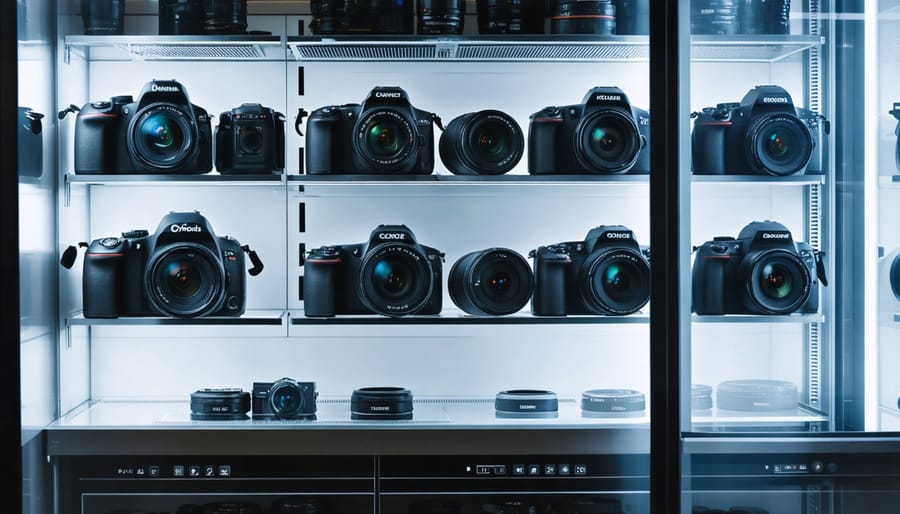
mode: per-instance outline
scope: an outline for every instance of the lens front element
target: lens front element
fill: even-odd
[[[360,299],[366,307],[377,313],[389,316],[401,316],[415,313],[425,306],[430,297],[434,286],[431,266],[426,255],[414,245],[385,243],[376,247],[362,259],[358,288]]]
[[[522,309],[530,299],[534,284],[533,274],[526,260],[516,252],[502,248],[493,248],[482,251],[474,252],[465,255],[456,262],[449,273],[448,286],[451,299],[461,310],[474,315],[505,315],[514,313]]]
[[[298,413],[303,412],[304,402],[303,395],[299,385],[295,381],[288,379],[281,379],[272,385],[268,393],[268,399],[271,412],[277,417],[284,419],[289,419],[297,417]]]
[[[802,173],[806,168],[812,155],[813,145],[812,137],[808,128],[798,117],[786,114],[778,114],[764,117],[753,122],[747,132],[747,149],[749,160],[762,172],[769,175],[784,176]]]
[[[622,111],[617,109],[598,111],[588,115],[580,121],[576,131],[576,156],[584,167],[596,173],[614,174],[627,172],[636,162],[643,143],[637,125],[632,116],[626,114]]]
[[[416,141],[417,133],[414,129],[414,123],[401,113],[393,110],[377,110],[364,116],[357,125],[357,134],[354,140],[354,149],[357,157],[361,158],[366,167],[375,172],[405,172],[409,167],[407,162],[413,154],[417,146]]]
[[[189,115],[179,107],[172,104],[156,104],[144,109],[133,121],[128,134],[128,149],[133,158],[146,167],[155,170],[168,170],[180,167],[189,159],[196,150],[196,140],[194,128]]]
[[[797,254],[783,249],[772,249],[749,253],[741,263],[739,280],[744,286],[744,299],[749,311],[767,314],[789,314],[794,312],[806,302],[810,293],[811,283],[811,273],[806,265]]]
[[[154,253],[147,266],[146,287],[151,304],[163,314],[180,317],[194,317],[209,314],[218,310],[221,306],[224,294],[224,269],[221,263],[208,248],[192,243],[183,243],[170,246]]]
[[[582,288],[582,297],[587,308],[597,314],[618,315],[626,315],[639,311],[649,301],[650,291],[650,272],[649,265],[645,258],[636,251],[618,248],[598,251],[588,257],[583,264],[579,282]]]

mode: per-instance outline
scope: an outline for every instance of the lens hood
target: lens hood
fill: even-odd
[[[354,390],[351,396],[351,419],[360,420],[408,420],[413,418],[413,411],[412,394],[410,390],[402,387],[365,387]]]
[[[191,420],[239,420],[250,419],[247,414],[250,410],[250,393],[238,388],[227,388],[221,389],[205,388],[193,392],[190,397]]]
[[[558,399],[556,393],[548,390],[513,389],[501,391],[495,395],[495,410],[498,417],[556,417],[558,413]]]

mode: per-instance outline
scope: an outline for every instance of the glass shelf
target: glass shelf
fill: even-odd
[[[769,186],[777,186],[784,185],[788,186],[803,185],[821,185],[825,183],[825,175],[800,175],[779,177],[767,175],[692,175],[692,183],[697,184],[725,184],[729,183],[754,184]]]
[[[254,326],[266,325],[271,326],[282,326],[285,322],[285,312],[280,310],[251,310],[238,317],[201,317],[189,318],[167,317],[132,317],[110,318],[86,318],[80,314],[66,319],[67,326],[95,326],[102,325],[119,326],[142,325],[157,325],[219,326],[223,325]]]
[[[268,184],[279,185],[283,183],[285,175],[279,174],[221,174],[215,173],[193,174],[76,174],[66,173],[65,178],[66,184],[103,185],[164,185],[169,183],[181,186],[187,184],[201,184],[205,185],[216,184],[241,186],[246,185],[263,185]]]
[[[587,315],[565,316],[535,316],[525,312],[504,316],[474,316],[455,309],[443,309],[440,315],[412,315],[401,317],[389,317],[375,314],[369,315],[340,315],[328,318],[322,317],[306,317],[302,311],[289,312],[291,325],[535,325],[558,324],[649,324],[649,314],[638,313],[626,316],[593,316]]]
[[[750,323],[755,324],[764,323],[768,323],[772,324],[777,323],[824,323],[826,317],[822,314],[801,314],[779,315],[738,315],[734,314],[724,315],[698,315],[694,314],[691,318],[694,323]]]
[[[691,37],[691,60],[695,62],[777,62],[804,51],[822,45],[823,41],[820,36],[762,35],[734,35],[730,36],[696,35]]]
[[[98,61],[172,61],[182,60],[193,61],[287,61],[287,54],[283,38],[278,36],[239,35],[235,36],[160,36],[156,35],[96,36],[73,35],[65,37],[65,62],[69,63],[73,55],[87,60]]]
[[[398,183],[419,184],[432,184],[436,182],[444,183],[463,184],[510,183],[531,185],[621,183],[632,184],[649,183],[649,175],[533,175],[515,174],[493,175],[445,175],[441,174],[415,175],[337,174],[333,175],[289,175],[286,181],[301,183],[333,184],[372,185],[379,184],[394,185]]]
[[[804,431],[816,429],[813,427],[823,426],[828,423],[829,418],[826,414],[810,407],[799,404],[796,409],[790,411],[764,412],[755,413],[749,412],[729,411],[714,409],[702,414],[692,413],[691,419],[694,431],[703,432],[735,432],[748,431],[753,432],[782,431],[799,429]]]

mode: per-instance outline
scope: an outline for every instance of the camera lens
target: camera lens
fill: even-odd
[[[691,30],[692,34],[715,35],[733,35],[739,33],[738,18],[738,0],[691,0]]]
[[[476,6],[479,34],[543,34],[547,9],[545,0],[477,0]]]
[[[532,293],[534,282],[531,270],[527,262],[519,253],[503,248],[491,248],[486,250],[468,253],[458,260],[450,270],[448,281],[449,294],[454,303],[465,312],[475,315],[503,315],[515,313],[526,305]]]
[[[409,389],[401,387],[363,387],[353,391],[351,395],[351,419],[362,420],[370,419],[389,420],[408,420],[413,418],[413,400],[412,393]]]
[[[748,154],[759,171],[769,175],[782,176],[793,175],[804,172],[812,156],[813,144],[812,137],[808,128],[798,117],[787,114],[772,114],[754,120],[748,130],[746,143]]]
[[[616,24],[615,31],[617,35],[649,35],[649,22],[650,0],[615,0],[616,8],[615,14],[616,16]]]
[[[463,34],[466,0],[420,0],[418,6],[418,34]]]
[[[357,136],[354,140],[355,152],[368,166],[373,167],[373,171],[386,173],[406,171],[407,160],[411,157],[415,148],[416,133],[413,128],[414,124],[400,113],[392,110],[378,110],[365,115],[357,125]]]
[[[313,34],[340,34],[345,30],[347,21],[346,0],[310,0],[310,7],[313,18],[310,24],[310,28]]]
[[[460,116],[452,120],[440,137],[439,148],[441,159],[452,173],[464,175],[492,175],[506,173],[516,165],[523,155],[524,139],[521,128],[511,116],[497,110],[485,110]]]
[[[203,27],[205,16],[204,0],[159,0],[159,35],[198,35],[203,33]]]
[[[590,256],[585,260],[579,275],[583,299],[589,310],[597,314],[625,315],[637,312],[649,301],[650,289],[650,272],[649,265],[645,258],[637,252],[629,249],[615,248],[601,250]]]
[[[128,134],[128,149],[132,156],[147,168],[158,170],[168,170],[180,167],[190,158],[195,149],[194,130],[189,117],[181,108],[173,104],[158,103],[143,109],[134,119]]]
[[[389,316],[401,316],[414,313],[424,307],[430,297],[434,286],[431,267],[425,254],[412,245],[386,243],[378,246],[364,257],[361,266],[359,286],[359,297],[368,308],[377,313]]]
[[[740,2],[740,6],[738,10],[739,22],[739,29],[742,34],[788,34],[790,26],[789,22],[790,6],[790,0],[745,0]]]
[[[84,33],[87,35],[114,35],[123,34],[124,24],[125,4],[125,0],[81,0],[81,11],[84,27]]]
[[[620,109],[604,109],[590,113],[580,121],[576,130],[576,156],[584,167],[597,173],[608,174],[626,173],[637,161],[642,144],[639,130],[633,117]]]
[[[179,317],[192,317],[211,313],[220,307],[224,292],[224,270],[219,260],[205,247],[190,243],[183,243],[166,247],[154,253],[147,267],[147,289],[150,302],[162,313]]]
[[[247,0],[204,0],[206,3],[206,11],[203,29],[204,34],[230,35],[239,34],[246,34],[247,22]]]
[[[893,293],[896,298],[900,301],[900,254],[897,254],[894,258],[891,264],[890,269],[890,286]]]
[[[616,33],[616,13],[615,4],[610,0],[558,0],[554,14],[551,18],[551,34],[586,34],[611,35]]]
[[[258,154],[262,150],[263,144],[262,132],[261,127],[254,125],[249,126],[240,126],[238,129],[238,141],[241,152],[245,154]]]
[[[740,278],[745,287],[745,298],[748,305],[754,307],[753,311],[769,314],[788,314],[794,312],[805,303],[809,295],[811,284],[810,271],[797,254],[783,249],[771,249],[748,253],[740,265]]]
[[[270,388],[268,392],[268,399],[270,410],[275,417],[286,419],[293,419],[297,417],[299,413],[306,412],[304,396],[299,384],[291,379],[285,378],[275,382]]]
[[[346,0],[347,24],[345,33],[402,34],[413,34],[415,13],[413,0]]]

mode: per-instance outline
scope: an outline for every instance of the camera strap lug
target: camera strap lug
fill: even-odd
[[[826,252],[823,251],[818,250],[814,251],[816,266],[816,273],[819,280],[823,286],[827,286],[828,282],[826,274],[825,266],[823,258]]]
[[[254,276],[258,275],[264,270],[264,266],[261,260],[258,256],[256,252],[249,247],[249,245],[242,245],[241,248],[247,255],[252,265],[252,266],[248,271],[249,275]]]
[[[304,118],[310,114],[301,107],[298,111],[297,115],[295,119],[295,130],[298,135],[303,136],[303,134],[300,128]]]
[[[60,260],[60,265],[67,269],[71,269],[75,262],[77,258],[78,248],[86,248],[89,246],[87,242],[80,242],[76,245],[69,245],[63,253]]]
[[[70,113],[80,112],[80,108],[73,104],[70,104],[68,107],[58,112],[58,119],[61,120],[63,119]]]
[[[436,114],[435,113],[431,113],[433,123],[443,132],[444,131],[444,127],[443,127],[441,118]]]

